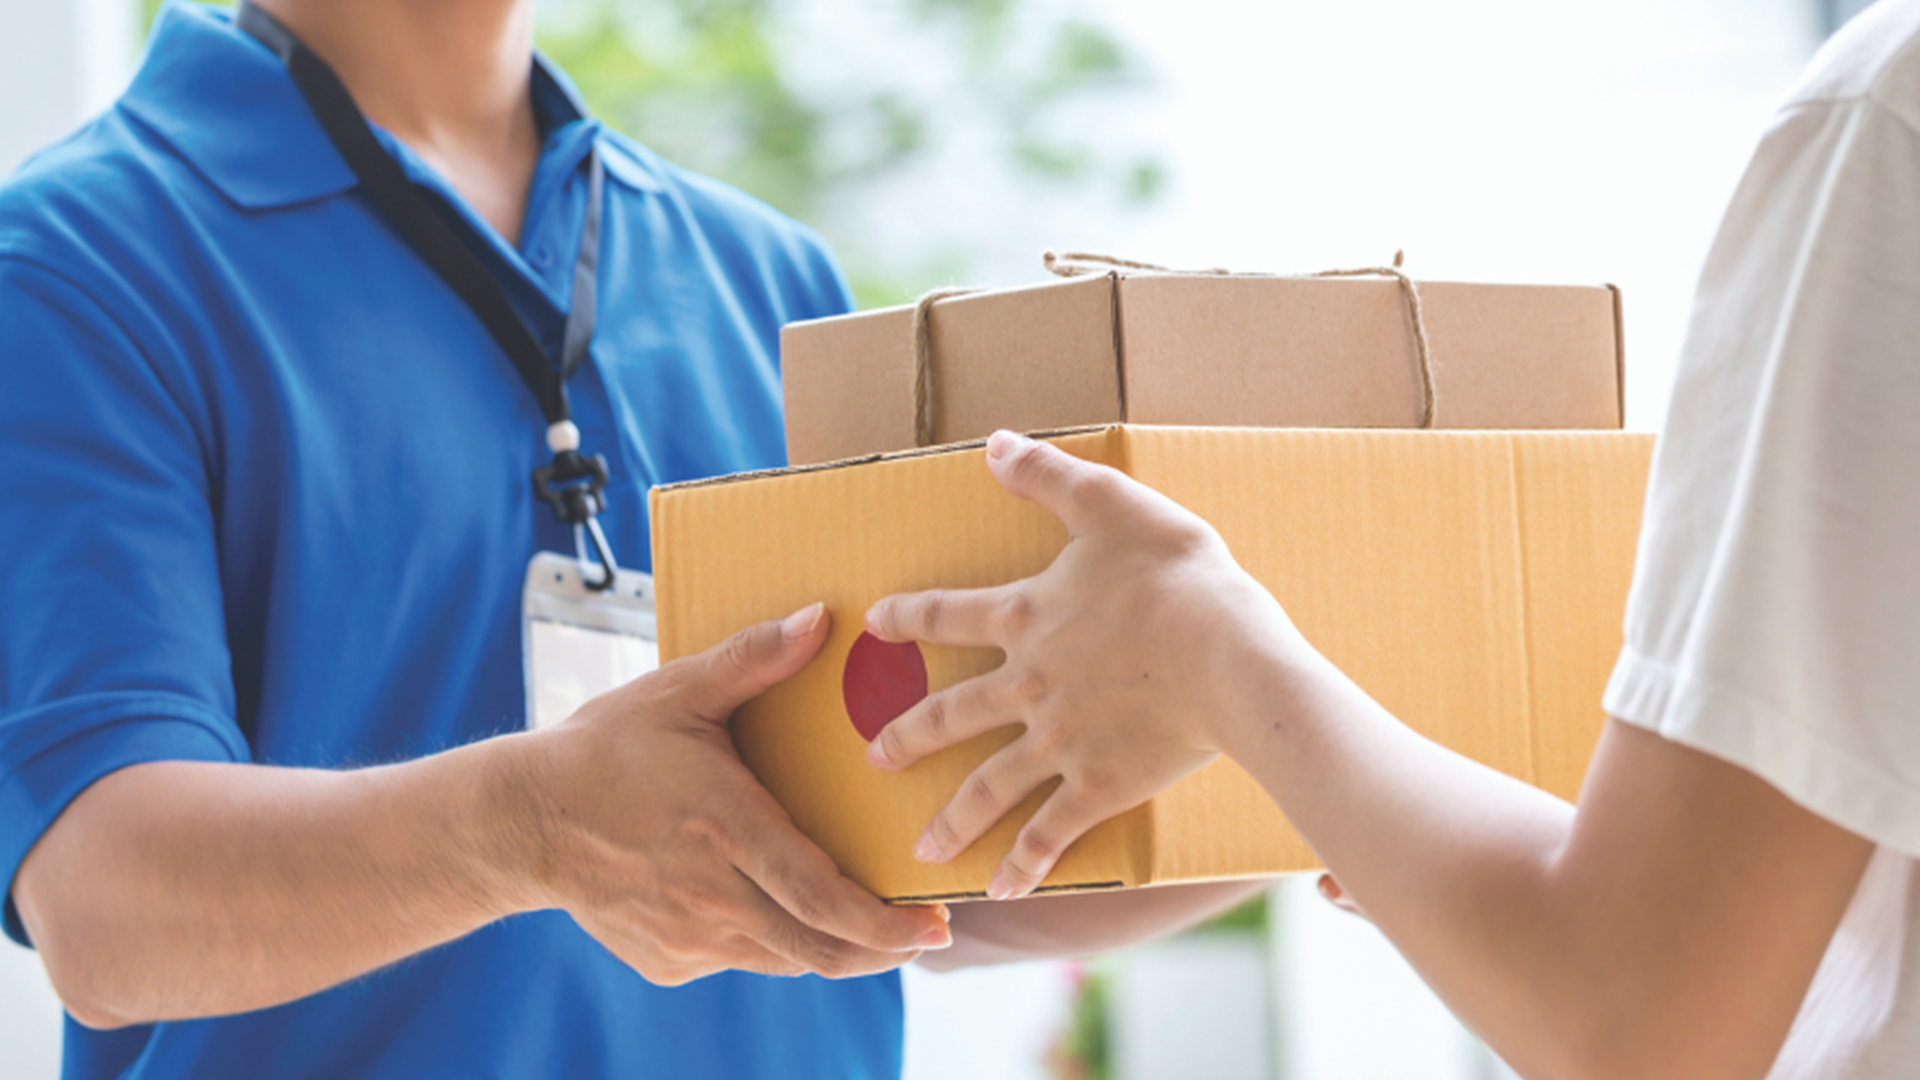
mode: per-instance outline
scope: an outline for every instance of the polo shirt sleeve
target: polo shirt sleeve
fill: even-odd
[[[216,551],[215,511],[207,447],[183,404],[190,391],[147,360],[122,320],[68,279],[48,267],[0,254],[0,505],[0,727],[0,879],[6,883],[5,930],[27,945],[10,889],[24,856],[67,805],[93,782],[124,766],[156,760],[246,761],[249,748],[237,725]]]
[[[1758,149],[1704,265],[1668,419],[1655,459],[1621,657],[1605,698],[1611,715],[1740,765],[1818,814],[1882,845],[1920,857],[1920,259],[1920,128],[1872,96],[1802,102],[1781,115]]]

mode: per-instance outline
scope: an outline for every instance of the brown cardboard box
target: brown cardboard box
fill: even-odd
[[[1113,422],[1264,427],[1418,427],[1424,404],[1417,339],[1407,302],[1395,280],[1113,273],[943,299],[929,308],[931,444],[981,438],[998,428],[1044,430]],[[1435,385],[1434,426],[1442,428],[1608,429],[1623,423],[1618,295],[1611,287],[1529,286],[1421,282],[1418,287]],[[789,462],[810,464],[915,447],[914,306],[790,324],[781,333]]]
[[[1615,432],[1434,432],[1114,426],[1057,438],[1069,452],[1118,467],[1213,522],[1243,565],[1279,598],[1308,638],[1407,724],[1468,756],[1572,799],[1602,722],[1601,692],[1618,650],[1651,437]],[[829,640],[808,668],[739,711],[733,733],[743,758],[810,836],[855,880],[887,899],[977,897],[1036,802],[1033,798],[954,863],[933,867],[911,859],[911,844],[972,768],[1015,735],[1011,728],[946,751],[896,775],[868,767],[848,706],[848,659],[871,603],[894,591],[1000,584],[1042,571],[1066,541],[1051,515],[1000,490],[974,446],[657,488],[650,497],[662,659],[686,656],[713,645],[738,628],[823,599],[834,622]],[[1088,835],[1063,858],[1045,887],[1072,890],[1266,874],[1314,867],[1314,856],[1247,774],[1222,761]],[[997,666],[997,651],[924,648],[927,685],[935,690]]]

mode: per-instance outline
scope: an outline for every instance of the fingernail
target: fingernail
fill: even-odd
[[[987,894],[990,899],[998,901],[1010,899],[1016,891],[1014,887],[1006,878],[1003,872],[996,871],[987,888]]]
[[[994,432],[989,438],[986,445],[987,456],[991,459],[998,460],[1017,445],[1020,437],[1011,431],[1002,429]]]
[[[783,639],[789,642],[801,640],[813,632],[818,625],[824,612],[824,603],[817,602],[788,616],[782,621],[781,628]]]
[[[915,944],[916,948],[928,950],[938,950],[950,947],[952,943],[951,931],[943,926],[926,931],[918,938]]]
[[[1327,874],[1322,874],[1317,881],[1318,890],[1328,901],[1337,901],[1342,898],[1343,892],[1333,877]]]
[[[923,862],[940,862],[941,853],[929,830],[918,838],[913,848],[913,855],[916,860]]]
[[[885,752],[880,740],[876,737],[868,746],[865,756],[869,764],[875,767],[886,769],[892,769],[892,764]]]

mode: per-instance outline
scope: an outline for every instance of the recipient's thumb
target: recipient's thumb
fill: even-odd
[[[701,689],[698,711],[716,721],[726,720],[736,708],[799,671],[817,652],[825,639],[828,622],[823,605],[817,602],[782,619],[763,622],[740,631],[700,655]]]
[[[1003,430],[995,432],[987,441],[986,456],[989,469],[1002,486],[1013,495],[1036,503],[1061,519],[1071,533],[1077,536],[1093,525],[1097,514],[1109,505],[1116,492],[1115,472],[1072,455],[1054,446]]]

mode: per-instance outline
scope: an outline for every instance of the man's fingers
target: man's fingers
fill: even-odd
[[[808,973],[812,970],[804,962],[767,947],[754,937],[744,933],[736,933],[731,944],[730,954],[725,961],[727,969],[747,971],[769,976],[794,977]]]
[[[937,815],[914,847],[914,857],[925,862],[945,862],[965,851],[1036,788],[1055,775],[1054,770],[1023,749],[1017,740],[982,763],[962,784],[956,796]]]
[[[944,919],[934,909],[887,905],[840,873],[832,861],[784,819],[759,831],[737,864],[756,885],[799,923],[845,942],[879,952],[903,952],[951,945],[951,934]]]
[[[1027,895],[1041,883],[1070,845],[1087,831],[1109,816],[1081,798],[1072,785],[1062,785],[1041,807],[1022,829],[1008,854],[990,881],[987,892],[991,900],[1013,899]]]
[[[905,768],[934,753],[969,740],[989,730],[1019,722],[1019,717],[1006,710],[1011,695],[1006,674],[1000,669],[959,683],[922,699],[882,729],[868,746],[867,761],[877,767],[896,770]]]
[[[957,647],[999,646],[1009,634],[1023,628],[1022,618],[1029,614],[1022,594],[1012,586],[964,590],[933,590],[889,596],[876,603],[866,614],[866,629],[875,636],[889,642],[915,641]]]
[[[1317,889],[1327,901],[1342,910],[1363,918],[1368,918],[1351,897],[1331,874],[1322,873],[1316,883]]]
[[[1125,499],[1129,481],[1115,470],[1080,459],[1054,446],[1002,430],[994,433],[988,441],[986,453],[989,469],[1005,489],[1016,496],[1033,501],[1060,518],[1074,537],[1083,534],[1114,506]]]
[[[709,720],[724,721],[741,705],[798,671],[818,650],[825,639],[828,620],[823,605],[815,603],[782,619],[765,622],[741,630],[720,644],[693,658],[697,688],[691,703]]]
[[[802,924],[748,879],[741,883],[754,894],[745,921],[746,930],[755,940],[755,949],[766,953],[771,971],[744,965],[748,969],[770,974],[794,974],[793,968],[834,979],[850,978],[892,970],[910,962],[919,955],[918,951],[882,951],[862,947],[837,938]]]

